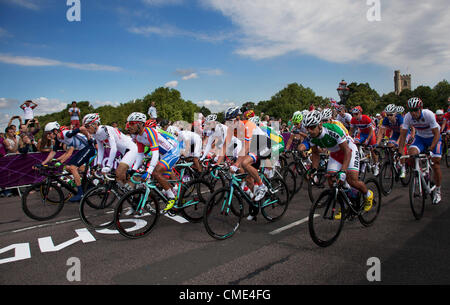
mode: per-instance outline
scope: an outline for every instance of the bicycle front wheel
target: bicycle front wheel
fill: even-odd
[[[413,170],[412,175],[412,176],[409,187],[409,197],[410,205],[413,215],[414,216],[416,220],[420,220],[422,217],[424,213],[425,203],[425,197],[423,191],[423,186],[421,189],[420,177],[418,172],[414,171]]]
[[[365,181],[365,184],[368,190],[372,191],[373,195],[372,207],[367,211],[363,210],[361,214],[357,215],[361,223],[362,224],[367,227],[373,224],[380,212],[381,207],[382,193],[381,189],[378,182],[375,178],[370,178]],[[365,201],[364,196],[360,196],[362,201]],[[361,202],[362,206],[364,206],[364,202]]]
[[[86,225],[94,229],[101,229],[109,227],[114,224],[114,210],[115,204],[119,201],[120,197],[117,191],[106,185],[100,185],[89,190],[82,198],[79,209],[81,219]]]
[[[159,201],[151,194],[145,199],[146,190],[141,188],[126,193],[118,203],[114,213],[114,220],[116,227],[120,234],[128,238],[134,239],[143,237],[150,233],[158,221],[160,214]]]
[[[378,177],[381,188],[382,193],[386,196],[390,194],[392,191],[394,183],[394,172],[390,161],[388,161],[383,164],[382,168]]]
[[[270,185],[268,186],[268,190],[266,194],[260,203],[261,211],[262,214],[265,219],[272,222],[280,219],[284,214],[287,210],[289,204],[290,198],[289,190],[285,182],[280,178],[274,178],[270,180]]]
[[[194,180],[184,185],[182,185],[183,189],[180,195],[179,202],[182,216],[191,222],[196,223],[201,221],[203,217],[203,211],[205,206],[208,201],[210,194],[213,193],[214,189],[207,181],[201,180]]]
[[[56,216],[62,209],[64,205],[64,196],[62,190],[56,183],[52,183],[45,179],[44,181],[31,186],[22,194],[22,209],[27,216],[38,221],[43,221],[48,220]]]
[[[237,231],[244,213],[244,210],[241,198],[234,193],[230,193],[230,187],[225,187],[214,192],[211,196],[207,204],[204,209],[203,219],[203,223],[208,234],[215,239],[222,240],[229,238]]]
[[[345,219],[345,214],[344,205],[341,200],[338,200],[335,196],[334,190],[330,189],[326,189],[320,194],[310,209],[308,226],[310,235],[314,243],[321,247],[328,247],[336,241],[342,230]]]

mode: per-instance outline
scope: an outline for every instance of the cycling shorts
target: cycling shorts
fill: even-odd
[[[355,142],[360,143],[364,143],[366,141],[370,134],[368,133],[366,134],[362,133],[361,132],[357,138],[355,138]],[[368,144],[370,146],[372,146],[376,144],[376,137],[374,131],[371,139]]]
[[[92,145],[86,145],[84,148],[79,151],[74,155],[71,158],[68,162],[67,165],[72,165],[78,167],[79,167],[89,162],[89,161],[96,153],[95,147]]]
[[[410,148],[415,147],[421,153],[423,153],[427,147],[428,148],[432,144],[433,140],[434,137],[425,138],[417,135],[416,134],[414,142],[411,144]],[[438,142],[433,151],[432,152],[432,157],[440,158],[442,155],[442,141],[441,137],[440,137]]]
[[[160,158],[160,160],[159,164],[160,164],[166,168],[166,172],[171,172],[174,166],[178,161],[180,157],[180,151],[179,147],[176,148],[169,151],[164,155]]]
[[[327,171],[328,173],[332,173],[340,171],[342,167],[342,164],[344,160],[344,152],[340,150],[341,151],[329,153],[331,154],[330,155],[328,162]],[[348,166],[348,170],[359,172],[359,168],[360,158],[358,150],[355,144],[351,142],[348,142],[348,145],[352,152],[350,162]]]

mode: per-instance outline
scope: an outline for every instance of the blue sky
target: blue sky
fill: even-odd
[[[41,106],[35,111],[39,114],[61,110],[73,100],[90,100],[95,106],[121,103],[144,96],[160,86],[173,87],[180,91],[183,98],[218,111],[229,105],[239,105],[245,102],[266,100],[290,83],[296,82],[311,88],[320,96],[338,98],[336,89],[341,78],[349,82],[367,82],[381,94],[393,91],[393,76],[395,68],[413,75],[413,87],[422,84],[433,86],[442,79],[449,79],[450,63],[450,43],[446,39],[450,25],[448,19],[449,7],[445,0],[424,1],[412,0],[380,1],[381,21],[368,22],[367,12],[371,7],[365,0],[319,1],[216,0],[81,0],[81,22],[69,22],[66,17],[69,7],[64,0],[0,0],[0,128],[4,126],[12,115],[20,114],[19,106],[25,99],[33,99]]]

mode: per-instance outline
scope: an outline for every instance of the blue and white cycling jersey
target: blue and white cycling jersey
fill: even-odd
[[[82,150],[84,147],[88,145],[88,140],[85,135],[69,130],[66,130],[61,133],[61,135],[58,139],[60,142],[64,144],[68,147],[72,147],[76,150]]]

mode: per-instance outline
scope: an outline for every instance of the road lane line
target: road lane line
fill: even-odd
[[[271,235],[275,235],[280,233],[291,228],[299,225],[308,221],[309,217],[306,217],[302,219],[285,226],[270,232],[269,234]],[[321,216],[318,214],[314,214],[314,217]]]

